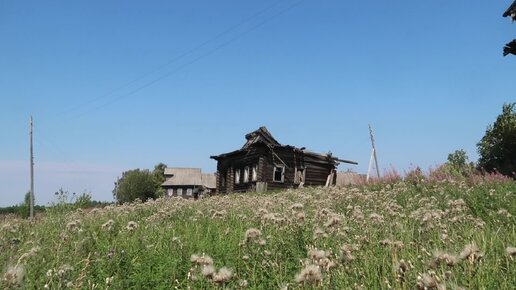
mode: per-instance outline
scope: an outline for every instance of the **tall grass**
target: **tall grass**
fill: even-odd
[[[145,203],[135,203],[90,210],[48,210],[46,214],[34,220],[9,219],[0,225],[0,262],[3,272],[0,288],[18,289],[245,289],[446,289],[510,289],[516,285],[516,262],[510,247],[516,246],[516,183],[510,180],[486,179],[474,181],[449,179],[433,180],[425,176],[414,177],[347,188],[310,188],[263,194],[238,194],[212,197],[196,201],[174,198],[165,198]]]

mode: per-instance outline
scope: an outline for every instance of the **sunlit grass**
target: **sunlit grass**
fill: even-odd
[[[0,227],[0,264],[3,268],[0,288],[17,289],[196,289],[215,288],[240,289],[390,289],[510,289],[516,285],[516,263],[513,259],[516,242],[516,182],[505,180],[468,185],[464,182],[405,182],[399,181],[352,188],[310,188],[265,194],[248,193],[213,197],[195,201],[173,198],[166,198],[148,202],[106,207],[102,209],[66,211],[49,209],[46,215],[33,221],[17,219],[3,221]]]

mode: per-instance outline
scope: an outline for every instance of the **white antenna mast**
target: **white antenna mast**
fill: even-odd
[[[369,165],[367,174],[366,181],[369,181],[370,176],[370,172],[372,167],[373,157],[374,159],[377,175],[377,177],[380,178],[380,174],[377,157],[374,140],[373,131],[372,127],[369,123],[369,129],[372,147],[372,150]]]

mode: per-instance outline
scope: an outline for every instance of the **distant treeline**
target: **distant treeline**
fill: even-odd
[[[35,205],[34,207],[34,211],[37,215],[37,213],[43,213],[52,208],[58,206],[62,207],[64,206],[70,209],[82,208],[84,209],[88,208],[105,207],[113,202],[106,202],[90,200],[86,202],[78,203],[59,204],[47,205],[49,206]],[[29,208],[24,204],[20,204],[12,206],[4,207],[0,207],[0,215],[4,215],[13,214],[17,215],[21,217],[29,217]]]

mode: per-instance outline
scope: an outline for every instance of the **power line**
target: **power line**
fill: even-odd
[[[257,12],[225,30],[219,33],[213,37],[203,42],[191,49],[175,57],[153,69],[127,82],[104,94],[89,100],[57,114],[58,115],[65,115],[79,110],[96,102],[106,98],[112,95],[118,91],[127,87],[183,59],[211,43],[219,39],[272,9],[281,3],[289,0],[279,0]],[[267,18],[264,22],[247,30],[243,33],[234,38],[233,38],[205,54],[190,61],[175,70],[157,78],[146,84],[122,96],[129,96],[153,84],[162,79],[187,66],[209,55],[223,47],[255,29],[276,17],[284,13],[298,5],[305,0],[301,0],[296,2],[272,17]],[[95,110],[113,103],[120,99],[120,96],[113,101],[107,102],[106,104],[92,108]],[[91,112],[92,110],[87,111]]]
[[[186,67],[201,60],[202,59],[213,54],[223,48],[236,41],[251,32],[264,25],[270,21],[284,14],[294,8],[300,5],[305,0],[299,0],[279,11],[278,13],[274,14],[242,32],[203,54],[187,62],[173,70],[158,77],[150,81],[143,85],[138,87],[130,92],[121,95],[103,104],[86,111],[84,113],[74,116],[76,117],[80,117],[97,110],[112,104],[128,97],[135,94],[140,91],[151,86],[165,78],[171,75],[180,71]]]

